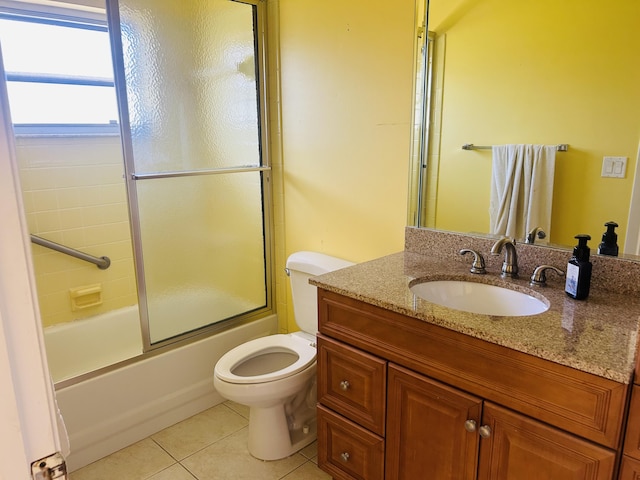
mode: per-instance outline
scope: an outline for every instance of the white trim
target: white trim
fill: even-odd
[[[41,324],[37,302],[30,249],[19,181],[13,133],[11,123],[2,58],[0,53],[0,217],[2,224],[0,231],[0,378],[2,391],[0,409],[9,408],[0,418],[10,422],[0,437],[0,477],[13,479],[30,478],[30,463],[61,450],[54,393],[46,358]]]
[[[635,177],[630,204],[628,224],[627,233],[625,243],[624,253],[631,254],[640,255],[640,146],[639,146],[636,163],[635,172]]]
[[[0,310],[0,384],[3,389],[3,393],[0,397],[0,423],[3,427],[3,432],[0,441],[0,478],[25,478],[26,471],[25,466],[29,463],[25,453],[20,416],[20,410],[15,395],[11,395],[15,390],[8,351],[9,342],[4,333],[4,319]]]
[[[24,10],[47,14],[60,14],[97,20],[106,21],[106,9],[104,0],[8,0],[0,0],[0,7],[11,9]]]

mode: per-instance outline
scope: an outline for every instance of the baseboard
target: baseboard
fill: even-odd
[[[114,417],[98,421],[88,425],[84,429],[70,434],[71,453],[67,460],[68,471],[72,472],[170,426],[225,401],[211,387],[210,379],[176,393],[153,401],[124,412]]]

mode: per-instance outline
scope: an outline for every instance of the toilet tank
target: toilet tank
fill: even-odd
[[[315,335],[318,330],[317,305],[317,291],[316,287],[308,283],[309,278],[353,265],[354,263],[338,258],[316,252],[302,251],[290,255],[286,264],[287,271],[290,278],[295,322],[302,331]]]

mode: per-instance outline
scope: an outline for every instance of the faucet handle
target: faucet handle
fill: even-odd
[[[535,286],[546,286],[546,271],[551,270],[555,271],[559,276],[564,276],[565,272],[553,266],[549,265],[540,265],[535,268],[530,280],[530,285]]]
[[[467,253],[472,253],[474,256],[474,258],[470,272],[476,274],[486,274],[485,263],[483,256],[478,252],[474,250],[470,249],[461,249],[458,254],[464,255]]]

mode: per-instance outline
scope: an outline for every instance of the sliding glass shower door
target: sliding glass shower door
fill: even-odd
[[[123,131],[127,176],[136,251],[139,296],[147,347],[166,344],[169,339],[227,320],[270,310],[269,227],[269,166],[263,146],[265,131],[262,71],[263,47],[261,43],[262,17],[257,1],[239,2],[228,0],[108,0],[113,49],[122,63],[115,68]]]

